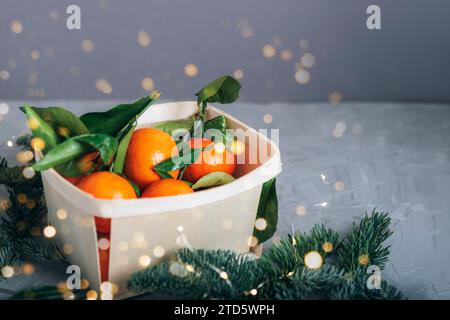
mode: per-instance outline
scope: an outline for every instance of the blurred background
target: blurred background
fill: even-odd
[[[435,0],[431,3],[422,0],[372,1],[364,0],[289,0],[279,1],[257,0],[235,1],[189,0],[135,0],[131,1],[109,0],[39,0],[1,0],[0,21],[0,99],[134,99],[154,90],[162,91],[164,100],[190,99],[202,86],[223,73],[233,75],[243,83],[242,100],[253,102],[284,101],[292,102],[325,101],[336,103],[342,100],[353,101],[422,101],[443,102],[450,101],[450,39],[448,35],[450,28],[450,1]],[[71,3],[81,7],[81,30],[69,30],[66,26],[66,9]],[[381,30],[368,30],[366,26],[367,8],[371,3],[381,6]]]

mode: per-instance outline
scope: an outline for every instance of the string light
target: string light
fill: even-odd
[[[251,295],[256,296],[258,292],[257,289],[251,289],[249,292]]]
[[[270,44],[267,44],[263,46],[262,50],[263,56],[269,59],[270,59],[274,57],[276,53],[276,50],[274,46]]]
[[[295,72],[295,76],[294,77],[297,82],[301,84],[305,84],[309,82],[310,80],[310,73],[305,69],[300,69]]]
[[[30,54],[30,56],[32,59],[33,60],[38,60],[40,57],[40,52],[37,50],[32,50]]]
[[[139,258],[139,265],[143,267],[148,267],[151,263],[151,258],[147,255],[141,255]]]
[[[110,243],[108,239],[106,238],[100,238],[98,241],[98,248],[101,250],[108,250],[110,245]]]
[[[21,22],[17,20],[13,20],[10,25],[11,31],[16,34],[18,34],[22,33],[23,29],[23,26]]]
[[[224,271],[221,271],[219,274],[220,277],[225,280],[229,280],[228,274]]]
[[[359,256],[358,261],[361,265],[367,265],[369,262],[369,256],[366,254],[362,254],[364,255]]]
[[[305,206],[301,205],[300,205],[296,207],[296,214],[300,216],[301,216],[305,215],[306,211],[306,210]]]
[[[94,50],[95,46],[94,42],[91,40],[87,39],[83,39],[81,44],[83,52],[90,53]]]
[[[324,252],[328,253],[332,251],[333,249],[333,244],[331,242],[327,241],[328,242],[323,243],[322,248]]]
[[[165,252],[165,249],[161,246],[155,246],[153,250],[153,254],[157,257],[159,258],[163,256],[164,256]]]
[[[45,237],[49,238],[53,238],[56,234],[56,229],[52,226],[48,226],[44,228],[43,232]]]
[[[244,76],[244,72],[242,70],[238,69],[236,69],[233,74],[234,78],[238,80],[241,80]]]
[[[306,53],[302,55],[300,61],[303,66],[307,68],[310,68],[314,66],[315,62],[315,56],[311,53]]]
[[[95,81],[97,82],[95,83],[97,90],[105,94],[111,94],[112,92],[112,87],[108,81],[105,79],[101,78]]]
[[[266,229],[267,227],[267,223],[266,219],[262,218],[258,218],[257,220],[256,218],[255,224],[255,228],[258,230],[262,231]]]
[[[146,77],[148,78],[143,78],[141,81],[141,87],[146,91],[152,91],[154,88],[154,81],[150,78]]]
[[[334,185],[335,189],[335,190],[339,192],[344,190],[345,188],[345,184],[341,181],[336,181]]]
[[[57,211],[56,215],[58,219],[63,220],[67,218],[68,214],[66,210],[64,209],[61,209],[57,210]]]
[[[190,63],[190,64],[185,65],[184,71],[187,76],[189,77],[193,77],[197,76],[199,71],[197,66],[194,64]]]
[[[272,123],[273,119],[273,116],[270,114],[265,114],[263,117],[263,119],[264,123],[268,124]]]
[[[319,252],[315,251],[310,251],[304,256],[304,260],[305,266],[311,269],[317,269],[321,267],[323,263],[323,261],[322,257]]]
[[[3,277],[7,278],[11,278],[14,274],[14,270],[13,267],[9,266],[5,266],[1,269]]]
[[[138,33],[137,40],[140,46],[143,47],[147,47],[150,45],[151,41],[151,39],[149,35],[146,31],[142,30],[141,29]]]
[[[337,91],[336,91],[329,93],[328,99],[330,103],[330,104],[334,105],[338,105],[342,100],[343,97],[341,93]]]
[[[3,80],[8,80],[10,76],[10,72],[6,70],[1,70],[0,73],[0,79]]]

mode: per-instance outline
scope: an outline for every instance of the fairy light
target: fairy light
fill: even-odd
[[[320,203],[314,205],[314,206],[319,207],[326,207],[328,204],[329,203],[325,201]]]
[[[105,281],[106,282],[102,282],[100,286],[101,292],[101,299],[104,300],[112,300],[113,298],[113,286],[111,282]]]
[[[33,160],[34,156],[33,152],[32,152],[28,150],[26,151],[19,151],[16,155],[16,160],[22,164],[26,164],[32,160]]]
[[[63,252],[68,255],[72,254],[74,250],[73,246],[69,244],[65,244],[63,247]]]
[[[173,275],[182,278],[187,276],[188,274],[188,272],[185,266],[176,261],[171,261],[169,267],[169,272]]]
[[[359,264],[363,265],[367,265],[369,262],[369,256],[367,254],[363,254],[358,257],[358,260]]]
[[[27,195],[23,193],[19,193],[17,197],[17,202],[20,204],[24,204],[26,203],[28,199]]]
[[[98,248],[101,250],[108,250],[110,246],[110,241],[106,238],[100,238],[98,241]]]
[[[300,205],[296,207],[296,214],[300,216],[302,216],[306,214],[306,210],[305,206],[301,205]]]
[[[295,274],[293,273],[295,272],[291,271],[287,273],[287,277],[291,277]]]
[[[86,294],[86,300],[97,300],[98,295],[96,291],[94,290],[89,290]]]
[[[95,46],[94,42],[92,40],[88,39],[83,39],[81,43],[82,50],[87,53],[91,53],[94,50]]]
[[[238,22],[238,26],[240,30],[242,37],[246,38],[250,38],[254,35],[254,31],[253,28],[247,20],[242,20]]]
[[[226,149],[224,144],[222,143],[216,143],[215,145],[214,143],[214,148],[215,152],[220,154],[224,152],[225,152]]]
[[[180,225],[180,226],[177,227],[177,232],[183,232],[184,231],[184,227]]]
[[[257,246],[259,242],[257,238],[254,236],[250,236],[247,240],[247,244],[251,247],[253,247]]]
[[[13,20],[10,25],[11,31],[15,34],[19,34],[23,32],[23,26],[21,22],[17,20]]]
[[[37,151],[41,151],[45,149],[46,144],[44,140],[43,139],[38,137],[34,137],[30,142],[31,147],[35,150]]]
[[[187,271],[193,273],[195,270],[193,266],[189,264],[188,263],[185,267]]]
[[[339,192],[343,191],[345,189],[345,185],[344,182],[340,181],[336,181],[334,185],[335,190]]]
[[[256,218],[255,224],[255,228],[260,231],[262,231],[266,229],[267,227],[267,223],[266,219],[262,218],[258,218],[257,220]]]
[[[33,209],[36,205],[36,201],[33,199],[28,199],[26,203],[26,207],[29,209]]]
[[[31,167],[28,167],[24,168],[22,173],[25,178],[27,179],[31,179],[35,176],[35,172],[33,168]]]
[[[321,267],[323,263],[323,259],[319,252],[315,251],[310,251],[304,256],[304,260],[305,266],[311,269],[317,269]]]
[[[30,54],[31,59],[34,60],[38,60],[40,57],[40,52],[37,50],[32,50]]]
[[[151,263],[151,258],[147,255],[141,255],[139,258],[139,265],[143,267],[148,267]]]
[[[307,84],[310,80],[310,73],[305,69],[300,69],[296,71],[294,77],[296,81],[300,84]]]
[[[61,220],[65,220],[67,218],[68,214],[66,210],[64,209],[58,209],[56,213],[57,218]]]
[[[22,266],[22,273],[25,275],[32,275],[35,271],[35,269],[33,265],[29,263],[24,263]]]
[[[221,271],[219,274],[220,277],[225,280],[229,280],[229,276],[228,275],[225,271]]]
[[[263,119],[264,123],[268,124],[272,123],[273,119],[273,116],[270,114],[265,114],[263,117]]]
[[[99,78],[101,79],[97,79],[95,84],[98,91],[99,91],[105,94],[111,94],[113,89],[109,82],[105,79],[103,78]]]
[[[283,61],[287,61],[291,60],[292,56],[292,52],[289,50],[283,50],[280,55],[280,56]]]
[[[1,103],[0,104],[0,115],[6,115],[9,111],[10,109],[8,104],[3,102]],[[1,74],[0,76],[1,78]]]
[[[345,123],[343,122],[337,122],[336,125],[336,130],[342,131],[343,132],[345,131],[347,127]]]
[[[9,278],[13,277],[14,273],[14,271],[13,267],[6,265],[8,266],[5,266],[1,269],[3,277],[8,278]]]
[[[276,55],[276,50],[274,46],[270,44],[263,45],[262,52],[265,58],[271,59],[272,58]]]
[[[341,93],[337,91],[334,91],[329,94],[328,99],[329,103],[333,105],[337,105],[341,102],[343,97]]]
[[[328,242],[323,243],[322,248],[325,253],[328,253],[332,251],[333,249],[333,244],[331,242],[327,241]]]
[[[141,80],[141,87],[146,91],[152,91],[154,88],[154,82],[151,78],[147,77]]]
[[[137,40],[140,46],[143,47],[147,47],[150,45],[151,41],[150,35],[145,31],[143,30],[138,31]]]
[[[10,72],[6,70],[1,70],[0,73],[0,79],[3,80],[8,80],[10,77]]]
[[[257,289],[251,289],[249,292],[251,295],[256,296],[258,292]]]
[[[161,246],[155,246],[153,250],[153,254],[158,258],[159,258],[163,257],[165,253],[165,249]]]
[[[315,62],[315,56],[311,53],[306,53],[302,55],[300,61],[303,66],[307,68],[310,68],[314,66]]]
[[[52,226],[48,226],[44,228],[43,232],[45,237],[49,238],[53,238],[56,234],[56,229]]]
[[[189,77],[194,77],[198,75],[199,71],[198,67],[194,64],[190,63],[186,65],[185,65],[184,69],[184,73]]]
[[[234,78],[238,80],[241,80],[244,76],[244,72],[242,70],[238,69],[236,69],[233,74]]]
[[[139,242],[143,242],[145,239],[145,235],[141,232],[136,232],[135,234],[134,232],[133,238],[135,241],[139,243]]]
[[[6,145],[9,147],[13,147],[14,143],[10,140],[8,141],[7,141]]]

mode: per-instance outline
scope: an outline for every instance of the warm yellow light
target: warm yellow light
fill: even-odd
[[[199,72],[198,68],[195,64],[189,63],[191,64],[187,64],[184,69],[185,74],[189,77],[194,77],[199,74],[197,73]]]
[[[310,251],[304,256],[304,260],[305,266],[311,269],[317,269],[321,267],[323,263],[323,259],[319,252],[315,251]]]
[[[266,219],[262,218],[257,218],[259,219],[256,219],[255,223],[255,227],[256,229],[261,231],[266,229],[267,225],[267,223]]]
[[[146,77],[148,78],[143,78],[141,81],[141,87],[146,91],[152,91],[154,88],[154,81],[150,78]]]
[[[324,252],[328,253],[332,251],[333,249],[333,244],[331,242],[327,241],[328,242],[323,243],[322,248]]]
[[[139,265],[143,267],[148,267],[151,263],[151,258],[147,255],[141,255],[139,258]]]
[[[52,226],[48,226],[44,228],[43,232],[45,237],[49,238],[53,238],[56,234],[56,229]]]
[[[269,59],[274,57],[276,53],[276,50],[274,46],[270,44],[266,44],[262,49],[263,56]]]
[[[112,92],[112,87],[108,81],[105,79],[101,78],[95,81],[97,82],[95,83],[97,90],[105,94],[111,94]]]
[[[22,33],[23,29],[23,26],[21,22],[17,20],[13,20],[11,23],[10,27],[12,32],[16,34],[18,34]]]

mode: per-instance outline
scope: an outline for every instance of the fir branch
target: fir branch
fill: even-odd
[[[370,263],[385,263],[389,252],[388,247],[384,247],[384,242],[391,234],[389,227],[390,220],[386,214],[373,211],[371,215],[365,215],[358,228],[354,226],[353,230],[340,245],[337,233],[318,224],[309,232],[296,234],[282,239],[279,245],[272,246],[259,260],[250,259],[247,255],[221,250],[215,251],[182,249],[168,262],[145,269],[133,274],[129,282],[129,288],[134,291],[188,299],[249,299],[253,298],[272,299],[398,299],[402,297],[398,290],[382,279],[380,289],[368,287],[367,282],[370,276],[358,259],[352,260],[360,254],[371,254]],[[304,255],[311,251],[318,251],[325,259],[323,265],[316,270],[304,265]],[[337,260],[332,258],[337,255]]]
[[[389,253],[390,246],[384,246],[384,242],[393,234],[389,228],[390,220],[387,213],[381,212],[376,212],[374,208],[370,216],[366,213],[365,217],[361,221],[359,227],[354,224],[351,232],[342,242],[337,251],[337,262],[340,267],[345,269],[350,272],[354,272],[361,268],[365,270],[365,266],[376,265],[382,269],[387,261]]]

